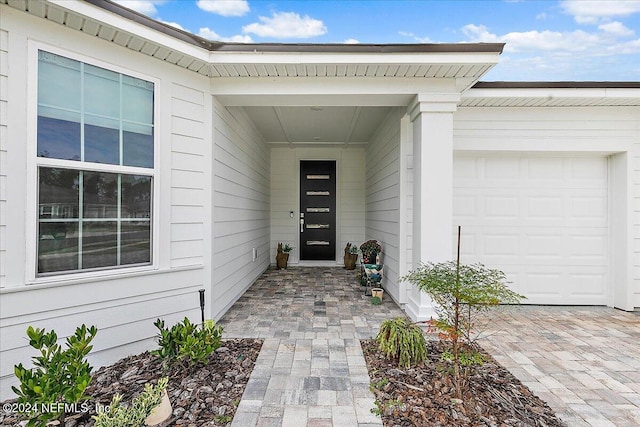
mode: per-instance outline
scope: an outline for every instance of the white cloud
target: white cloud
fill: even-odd
[[[156,6],[165,3],[166,0],[115,0],[115,2],[123,6],[149,16],[153,16],[157,14],[157,10]]]
[[[399,31],[399,35],[412,38],[415,42],[422,43],[435,43],[431,38],[427,37],[420,37],[411,32]]]
[[[343,44],[360,44],[360,41],[356,39],[350,38],[343,41]]]
[[[506,43],[504,53],[501,57],[499,66],[490,76],[502,73],[498,79],[511,80],[516,74],[520,80],[532,79],[557,80],[591,80],[595,79],[610,80],[610,69],[615,68],[618,76],[632,76],[631,67],[637,62],[627,55],[637,55],[640,51],[640,39],[632,40],[635,32],[618,22],[603,23],[594,31],[575,30],[571,31],[561,31],[537,30],[499,34],[493,33],[486,26],[470,24],[463,27],[462,31],[468,39],[464,42],[479,42]]]
[[[485,26],[471,24],[463,27],[462,31],[469,38],[471,42],[490,42],[494,43],[499,42],[506,43],[505,52],[550,51],[559,51],[576,52],[591,49],[603,48],[610,39],[601,33],[591,33],[580,30],[568,32],[548,31],[550,30],[539,31],[535,30],[524,32],[513,32],[502,35],[498,35],[490,32]]]
[[[308,38],[322,35],[327,33],[327,28],[321,20],[314,19],[306,15],[302,17],[298,14],[293,12],[276,12],[270,17],[259,16],[260,23],[253,23],[243,27],[243,33],[252,33],[261,37],[282,38]]]
[[[161,20],[159,21],[165,24],[174,27],[184,31],[188,31],[186,29],[179,24],[175,22],[171,22]]]
[[[635,32],[624,25],[617,21],[599,25],[599,29],[614,36],[619,37],[629,37],[633,36]]]
[[[250,9],[247,0],[198,0],[197,5],[201,10],[225,16],[242,16],[249,12]]]
[[[593,24],[616,17],[628,16],[636,13],[640,13],[640,1],[634,0],[563,0],[560,5],[566,13],[572,15],[576,22],[584,24]]]
[[[229,37],[225,37],[221,36],[214,31],[206,27],[199,29],[198,35],[204,38],[215,41],[229,42],[246,43],[252,43],[253,41],[250,36],[246,35],[237,35]]]

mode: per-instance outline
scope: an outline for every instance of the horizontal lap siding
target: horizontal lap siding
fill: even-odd
[[[210,258],[208,242],[202,237],[210,232],[211,162],[211,108],[211,101],[195,88],[208,88],[209,80],[195,74],[65,28],[4,6],[0,6],[0,109],[0,223],[0,340],[0,401],[11,396],[10,386],[16,382],[12,366],[21,362],[28,366],[35,352],[28,344],[25,333],[28,326],[55,329],[61,339],[71,335],[79,324],[95,325],[99,330],[88,359],[97,368],[126,356],[156,347],[154,320],[161,317],[170,325],[187,316],[196,322],[200,317],[198,289],[208,287],[210,277],[203,266],[206,253]],[[34,186],[35,162],[30,156],[35,144],[34,122],[36,107],[27,95],[27,89],[36,83],[28,79],[36,74],[30,68],[35,50],[30,48],[29,39],[47,41],[52,46],[64,46],[61,55],[81,54],[81,59],[100,58],[106,68],[124,67],[121,71],[148,77],[156,81],[157,179],[158,190],[154,213],[159,229],[154,231],[158,251],[153,254],[158,269],[133,272],[128,269],[98,272],[90,276],[69,274],[43,280],[42,284],[26,284],[30,275],[25,266],[36,256],[34,247],[25,246],[25,238],[35,225],[27,222],[25,213],[37,208],[25,193]],[[12,105],[12,111],[6,111],[6,102]]]
[[[176,267],[204,265],[204,229],[206,206],[205,187],[205,168],[207,163],[205,141],[206,136],[205,111],[205,96],[203,92],[183,85],[174,83],[171,88],[171,175],[172,179],[170,196],[171,204],[171,223],[170,240],[171,266]]]
[[[297,193],[298,189],[297,162],[296,150],[289,148],[272,148],[270,153],[271,161],[271,215],[270,262],[274,264],[278,242],[287,243],[296,247],[289,257],[289,263],[297,263],[299,259],[299,251],[297,245],[299,230],[298,198]],[[294,211],[294,218],[290,218],[290,211]]]
[[[400,300],[399,279],[399,267],[400,197],[400,153],[401,121],[404,111],[397,109],[390,113],[375,133],[367,148],[366,159],[366,239],[374,239],[380,241],[383,247],[384,279],[383,284],[387,291],[398,301]]]
[[[363,149],[347,149],[342,152],[342,156],[338,178],[340,217],[340,235],[338,239],[338,245],[339,261],[342,260],[342,251],[348,242],[359,245],[364,241],[365,197],[365,155]]]
[[[21,362],[28,366],[31,357],[36,355],[36,350],[27,346],[26,329],[30,326],[55,330],[60,340],[73,334],[76,327],[84,323],[97,326],[98,330],[89,359],[96,366],[111,363],[127,355],[153,348],[157,330],[152,324],[160,316],[170,325],[188,315],[194,320],[199,318],[199,302],[197,290],[202,287],[202,282],[189,271],[172,273],[154,274],[143,277],[132,277],[86,284],[44,288],[28,292],[10,292],[2,295],[2,349],[0,371],[3,395],[15,381],[13,366]]]
[[[270,168],[268,148],[253,125],[240,108],[228,108],[216,103],[215,112],[213,179],[214,192],[213,233],[214,240],[212,297],[213,301],[213,316],[217,318],[227,310],[269,265],[270,213]],[[252,248],[258,251],[258,258],[252,262]]]
[[[7,31],[0,30],[0,288],[4,287],[6,274],[6,227],[7,205],[7,198],[6,194],[7,188],[7,177],[6,173],[7,167],[7,125],[8,101],[7,97],[8,85],[8,35]]]
[[[640,309],[640,118],[636,122],[636,136],[635,140],[639,142],[634,144],[634,153],[633,162],[634,166],[633,177],[633,194],[634,198],[633,215],[633,246],[634,254],[633,259],[634,261],[633,272],[635,295],[635,307]],[[637,115],[640,116],[640,111]]]

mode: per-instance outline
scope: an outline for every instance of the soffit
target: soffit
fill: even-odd
[[[495,82],[481,82],[462,94],[459,107],[557,107],[640,106],[640,82],[634,82]]]
[[[390,77],[413,78],[461,78],[476,81],[497,63],[503,44],[350,45],[310,44],[240,44],[213,42],[167,25],[108,1],[102,0],[72,1],[68,0],[0,0],[11,7],[53,22],[212,78],[237,77]]]

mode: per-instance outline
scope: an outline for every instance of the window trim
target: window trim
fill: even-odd
[[[37,41],[29,40],[27,52],[28,57],[27,86],[27,133],[26,137],[27,151],[26,192],[27,202],[25,216],[25,244],[26,262],[25,281],[27,285],[54,283],[87,279],[111,278],[118,275],[127,275],[158,270],[160,265],[160,190],[161,186],[160,167],[161,163],[159,142],[161,133],[160,114],[160,102],[161,96],[160,79],[118,65]],[[143,168],[132,166],[125,166],[38,157],[37,152],[38,90],[38,53],[41,50],[132,77],[145,80],[154,84],[153,106],[154,122],[153,148],[154,168]],[[41,275],[37,273],[38,263],[38,167],[55,167],[89,171],[151,176],[153,180],[151,231],[151,263],[146,265],[116,266],[96,269],[46,273]]]

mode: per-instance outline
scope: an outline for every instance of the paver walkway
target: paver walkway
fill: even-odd
[[[374,337],[383,319],[405,315],[389,297],[383,298],[383,305],[372,306],[355,277],[356,272],[337,268],[308,267],[283,270],[268,270],[233,306],[219,322],[228,338],[265,338],[264,342],[232,424],[239,427],[268,426],[322,427],[326,426],[355,427],[382,426],[381,419],[370,412],[374,406],[374,398],[369,389],[369,377],[359,340]]]
[[[387,296],[381,306],[373,306],[356,281],[355,272],[336,268],[308,268],[292,268],[285,271],[269,270],[253,285],[219,322],[225,329],[225,336],[231,338],[265,338],[264,343],[232,424],[237,427],[276,426],[341,426],[348,427],[382,426],[380,419],[370,413],[375,401],[369,390],[369,379],[359,339],[374,337],[382,320],[404,314]],[[555,307],[517,306],[500,308],[494,314],[492,328],[480,344],[536,394],[548,403],[570,427],[623,427],[640,426],[640,312],[630,313],[603,307]]]
[[[516,376],[537,395],[548,403],[569,426],[627,427],[640,426],[640,312],[630,313],[603,307],[549,307],[521,306],[502,308],[495,318],[495,333],[479,343],[499,362]]]

